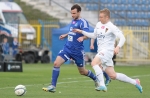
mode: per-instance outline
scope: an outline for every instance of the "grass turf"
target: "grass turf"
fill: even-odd
[[[134,86],[130,84],[117,81],[112,81],[108,87],[108,91],[106,92],[99,92],[94,90],[94,85],[93,81],[86,77],[82,76],[79,74],[75,65],[63,65],[61,68],[60,76],[58,80],[57,88],[55,93],[44,92],[41,87],[47,87],[49,83],[51,78],[52,68],[52,64],[23,64],[23,72],[0,72],[0,98],[17,98],[19,97],[14,94],[14,87],[19,84],[21,84],[25,85],[27,89],[27,93],[23,96],[20,97],[25,98],[149,98],[150,94],[149,92],[150,90],[149,82],[150,80],[150,66],[116,66],[115,69],[117,72],[121,72],[133,78],[139,78],[143,87],[144,92],[141,94]],[[90,66],[86,66],[87,69],[91,69],[93,71],[91,67]]]

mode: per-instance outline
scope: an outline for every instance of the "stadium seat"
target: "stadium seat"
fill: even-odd
[[[142,4],[141,9],[143,11],[148,11],[148,7],[146,5]]]
[[[95,11],[99,9],[98,5],[96,4],[86,4],[86,9],[88,10]]]
[[[142,1],[140,0],[136,0],[134,1],[136,5],[137,3],[138,5],[142,4]]]
[[[135,4],[134,0],[128,0],[128,4]]]
[[[147,21],[142,19],[141,22],[141,26],[148,26],[148,22]]]
[[[142,17],[143,16],[139,13],[141,12],[137,12],[137,16],[136,16],[138,19]]]
[[[141,0],[142,2],[142,4],[147,4],[147,1],[149,0]]]
[[[138,17],[140,18],[144,17],[143,16],[141,12],[138,12]]]
[[[111,17],[114,18],[120,18],[120,16],[116,13],[112,12],[114,13],[111,13]]]
[[[138,12],[134,12],[134,18],[139,18]]]
[[[148,12],[147,15],[148,18],[150,18],[150,12]]]
[[[129,5],[128,3],[127,8],[126,10],[131,11],[133,11],[134,8],[133,7],[130,3]]]
[[[126,11],[127,10],[127,6],[125,4],[121,4],[121,6],[120,4],[121,10]]]
[[[114,24],[118,26],[120,26],[119,20],[117,19],[115,19]]]
[[[91,5],[90,4],[86,4],[86,10],[91,10],[90,7],[91,9]]]
[[[140,6],[136,4],[134,5],[135,11],[141,11],[141,6]]]
[[[134,17],[133,13],[129,11],[128,13],[127,11],[127,18],[134,18]]]
[[[137,27],[139,24],[138,19],[134,19],[136,20],[134,22]]]
[[[148,12],[144,12],[144,14],[143,18],[147,19],[148,18],[147,13]]]
[[[138,22],[137,26],[138,25],[139,26],[143,26],[143,23],[141,19],[139,19]]]
[[[144,17],[145,13],[146,12],[141,11],[143,12],[140,12],[142,20],[143,19],[145,19],[145,15]]]
[[[117,4],[121,4],[121,0],[114,0],[114,3]]]
[[[114,10],[116,11],[120,10],[119,5],[118,4],[114,4]]]
[[[82,1],[80,0],[74,0],[75,3],[80,3]]]
[[[149,12],[150,9],[150,4],[147,6]]]
[[[110,4],[113,4],[114,3],[113,0],[108,0],[106,1]]]
[[[100,0],[100,4],[101,3],[107,4],[108,2],[108,0]]]
[[[127,1],[125,0],[120,0],[121,4],[127,4],[125,2]]]
[[[127,26],[132,26],[132,20],[128,19],[130,20],[126,21]]]
[[[123,19],[123,25],[126,26],[126,21],[127,20]]]
[[[79,2],[84,3],[88,3],[88,0],[82,0]]]
[[[140,21],[140,26],[144,26],[145,24],[144,20],[142,18]]]
[[[126,18],[126,12],[122,11],[120,13],[119,11],[119,15],[123,18]]]
[[[88,10],[92,10],[91,4],[86,4],[86,9]]]
[[[126,24],[126,23],[125,19],[120,19],[119,22],[120,27],[121,26],[125,26]]]
[[[148,4],[150,4],[150,0],[148,0],[147,3]]]
[[[141,12],[140,15],[141,13],[141,18],[145,18],[144,14],[145,15],[144,13],[146,12]]]
[[[105,7],[108,8],[109,10],[113,10],[113,6],[110,4],[109,4]]]
[[[149,20],[144,20],[143,23],[144,21],[144,26],[149,26]]]
[[[99,5],[95,4],[93,6],[93,10],[97,10],[95,11],[99,10]]]
[[[94,3],[99,3],[100,0],[93,0]],[[89,1],[90,1],[91,0],[89,0]]]

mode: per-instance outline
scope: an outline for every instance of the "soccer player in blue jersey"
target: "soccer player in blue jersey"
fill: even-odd
[[[54,66],[52,72],[52,76],[51,85],[47,87],[41,88],[45,91],[51,92],[55,92],[56,91],[56,87],[57,81],[60,71],[60,66],[69,59],[73,59],[74,60],[76,64],[80,74],[91,78],[95,82],[96,86],[98,86],[98,82],[96,77],[93,73],[92,71],[85,69],[84,64],[84,51],[83,40],[87,38],[83,34],[79,34],[71,31],[76,28],[77,28],[84,31],[89,31],[89,26],[88,22],[84,19],[80,17],[81,9],[82,8],[78,5],[76,4],[71,7],[71,14],[73,19],[71,23],[69,33],[61,35],[59,38],[62,39],[66,37],[68,37],[68,39],[62,50],[60,50],[56,59],[54,62]]]

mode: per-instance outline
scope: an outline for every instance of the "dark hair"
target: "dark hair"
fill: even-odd
[[[77,9],[77,12],[80,12],[81,11],[81,7],[77,4],[76,4],[72,6],[71,9],[72,10]]]

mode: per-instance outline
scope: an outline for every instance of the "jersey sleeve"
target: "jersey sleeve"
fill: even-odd
[[[88,32],[89,32],[89,25],[87,21],[83,19],[82,18],[80,26],[81,30]]]
[[[113,26],[113,32],[116,36],[117,37],[120,39],[118,45],[116,46],[122,47],[123,46],[125,42],[125,38],[122,31],[117,27],[115,26]]]
[[[82,35],[83,34],[89,38],[96,39],[97,35],[97,29],[96,31],[97,24],[96,26],[93,33],[89,33],[85,31],[82,31]]]

